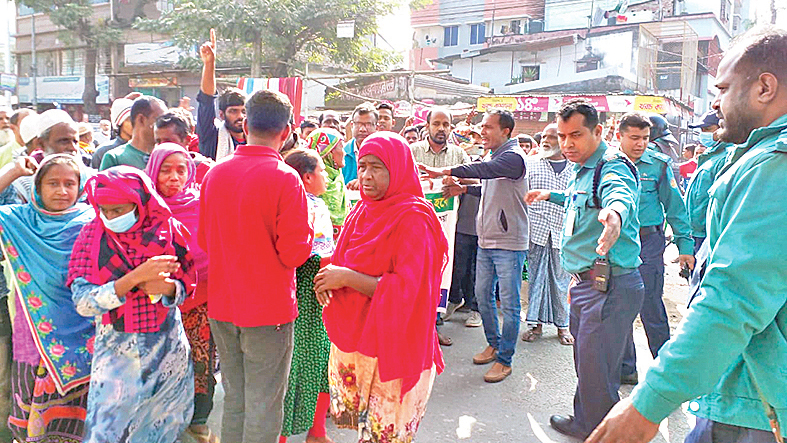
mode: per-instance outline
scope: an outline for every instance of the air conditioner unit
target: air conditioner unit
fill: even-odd
[[[537,33],[544,32],[544,21],[540,19],[538,20],[532,20],[529,22],[528,31],[529,34],[533,34]]]

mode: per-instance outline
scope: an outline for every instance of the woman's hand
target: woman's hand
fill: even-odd
[[[169,276],[173,273],[177,272],[180,267],[177,257],[167,255],[163,255],[151,258],[136,268],[134,270],[136,281],[140,284],[155,281],[161,281]]]
[[[326,291],[324,292],[317,292],[316,294],[316,298],[318,302],[322,307],[327,307],[330,302],[333,296],[332,292],[330,291]]]
[[[339,289],[347,286],[346,279],[347,273],[352,271],[347,268],[332,265],[328,265],[317,273],[314,279],[315,286],[314,289],[317,294],[335,289]]]
[[[169,296],[174,296],[176,289],[175,280],[167,277],[156,280],[153,280],[142,283],[137,287],[141,290],[148,296],[162,295]]]

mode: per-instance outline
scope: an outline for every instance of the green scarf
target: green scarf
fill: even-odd
[[[326,192],[319,197],[328,205],[331,216],[331,221],[334,226],[342,226],[349,211],[349,202],[346,196],[346,190],[343,176],[340,168],[336,168],[331,152],[335,149],[343,150],[342,138],[341,134],[336,130],[329,128],[319,128],[311,133],[306,139],[309,148],[316,150],[324,161],[327,174],[329,179],[326,184]]]

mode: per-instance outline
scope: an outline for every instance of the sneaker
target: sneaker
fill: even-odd
[[[457,310],[463,306],[464,306],[464,300],[462,300],[458,303],[448,302],[446,308],[446,312],[443,314],[441,316],[443,320],[448,320]]]
[[[482,326],[482,319],[480,313],[476,311],[471,311],[470,316],[466,319],[465,324],[466,327],[478,327]]]

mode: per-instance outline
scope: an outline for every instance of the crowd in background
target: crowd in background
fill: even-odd
[[[248,96],[238,89],[216,90],[214,34],[200,48],[203,65],[196,117],[186,101],[171,109],[160,99],[135,93],[112,102],[109,135],[104,121],[96,133],[61,109],[0,111],[0,249],[4,258],[0,292],[0,418],[6,422],[0,441],[175,442],[185,434],[200,442],[220,441],[206,423],[212,410],[219,360],[225,396],[220,438],[228,442],[285,442],[289,436],[307,433],[307,443],[327,443],[326,416],[340,427],[358,430],[359,442],[410,442],[416,437],[435,379],[444,369],[441,347],[453,343],[436,328],[465,311],[465,326],[482,328],[487,345],[471,359],[475,365],[489,365],[483,381],[497,384],[511,375],[518,341],[532,342],[542,337],[544,324],[555,324],[560,344],[573,347],[578,380],[572,415],[552,415],[550,425],[560,433],[592,441],[649,441],[663,418],[685,401],[700,419],[686,441],[763,442],[781,438],[778,421],[787,409],[783,371],[786,328],[782,243],[777,235],[763,240],[762,233],[782,223],[783,213],[771,208],[782,200],[787,102],[787,34],[776,29],[748,32],[720,64],[714,109],[692,123],[701,143],[679,149],[663,117],[628,113],[605,134],[596,108],[580,99],[567,102],[539,134],[516,134],[513,114],[496,108],[458,122],[447,108],[433,107],[420,125],[408,120],[398,134],[391,103],[362,103],[345,117],[331,109],[297,123],[287,96],[264,89]],[[667,224],[692,288],[689,311],[679,334],[671,338],[662,298]],[[440,178],[444,197],[459,199],[451,285],[443,315],[438,313],[441,278],[451,249],[432,205],[424,197],[423,186]],[[640,315],[655,364],[642,379],[638,376],[631,324]],[[617,390],[623,383],[638,384],[630,399],[620,401]],[[528,311],[522,311],[520,290],[528,278]]]

